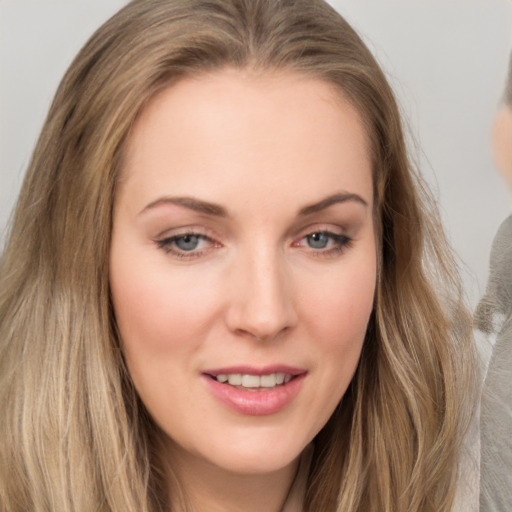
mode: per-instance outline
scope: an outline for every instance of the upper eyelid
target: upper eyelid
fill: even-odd
[[[348,230],[344,226],[331,224],[332,223],[314,223],[316,224],[311,224],[306,227],[297,230],[293,238],[296,239],[302,238],[315,233],[331,233],[335,235],[347,235]]]
[[[182,236],[190,234],[206,237],[219,241],[227,238],[232,239],[238,236],[229,229],[227,233],[225,229],[214,229],[202,223],[189,223],[191,224],[178,225],[174,227],[170,226],[159,231],[153,238],[155,240]],[[340,220],[321,220],[314,222],[308,222],[306,225],[291,227],[283,234],[284,238],[290,238],[294,239],[314,233],[321,232],[332,233],[338,235],[345,235],[350,237],[350,233],[356,228],[351,221],[345,222],[340,222]]]
[[[190,231],[189,232],[185,232],[162,237],[155,240],[156,244],[162,247],[173,244],[175,245],[175,241],[181,238],[188,236],[193,236],[197,237],[204,242],[211,246],[220,245],[216,240],[209,236],[204,234]],[[175,247],[175,252],[181,252],[181,248]],[[204,248],[196,251],[197,252],[208,250]],[[191,251],[190,250],[191,254],[195,251]]]
[[[168,240],[172,240],[182,238],[188,236],[195,236],[202,239],[211,239],[211,237],[207,234],[195,231],[186,231],[177,233],[169,234],[165,234],[156,238],[162,241]]]
[[[188,226],[184,226],[177,228],[169,228],[161,231],[153,238],[156,240],[161,240],[174,238],[182,236],[191,235],[201,236],[201,237],[214,239],[217,235],[210,229],[204,227],[200,227],[192,225]]]

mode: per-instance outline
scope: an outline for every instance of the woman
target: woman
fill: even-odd
[[[450,511],[455,491],[460,444],[472,412],[474,363],[467,311],[461,303],[457,275],[434,208],[408,161],[398,109],[384,75],[358,36],[332,8],[320,1],[143,0],[131,2],[98,31],[75,59],[59,88],[27,173],[1,266],[1,428],[1,496],[3,510],[181,510]]]
[[[489,277],[485,294],[478,305],[475,314],[475,324],[486,344],[493,349],[483,390],[481,412],[481,467],[480,490],[480,511],[485,512],[507,510],[512,507],[512,479],[510,470],[512,466],[512,388],[511,384],[512,370],[512,216],[509,216],[501,225],[494,239],[491,252]],[[510,188],[512,183],[512,54],[509,69],[504,99],[495,121],[493,137],[495,164]]]

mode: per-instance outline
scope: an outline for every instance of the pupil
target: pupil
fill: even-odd
[[[199,243],[199,237],[195,235],[184,235],[184,236],[177,238],[175,242],[178,248],[184,251],[190,251],[196,249]]]
[[[326,247],[328,243],[329,239],[327,235],[323,233],[316,233],[312,234],[307,237],[308,245],[312,248],[318,249],[322,249]]]

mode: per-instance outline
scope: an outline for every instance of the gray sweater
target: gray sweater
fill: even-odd
[[[503,512],[512,511],[512,215],[501,224],[493,243],[490,260],[490,275],[486,291],[475,312],[475,327],[485,334],[490,343],[494,344],[482,395],[480,428],[481,432],[480,506],[480,512]]]

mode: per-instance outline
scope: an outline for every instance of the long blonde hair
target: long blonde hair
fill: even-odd
[[[458,277],[434,207],[408,159],[397,103],[382,71],[358,35],[334,10],[321,0],[134,0],[101,27],[80,52],[63,79],[50,110],[25,178],[0,270],[0,501],[2,511],[165,511],[170,507],[152,421],[138,398],[124,364],[109,295],[108,264],[113,199],[122,162],[124,142],[144,105],[159,91],[184,77],[228,66],[261,70],[290,69],[336,85],[361,113],[370,139],[374,175],[375,215],[379,246],[379,274],[375,304],[359,367],[351,385],[331,419],[317,437],[307,488],[305,510],[355,512],[448,511],[453,499],[460,442],[472,412],[473,360],[469,317],[460,300]]]

